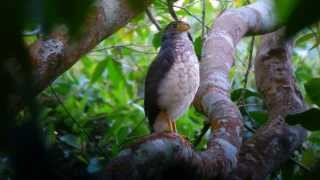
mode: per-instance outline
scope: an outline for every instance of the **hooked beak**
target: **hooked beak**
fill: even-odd
[[[180,32],[185,32],[189,30],[190,29],[190,25],[184,22],[181,22],[177,24],[177,30]]]

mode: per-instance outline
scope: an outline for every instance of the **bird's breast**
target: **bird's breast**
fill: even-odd
[[[191,103],[194,97],[199,86],[199,65],[198,60],[194,52],[195,51],[186,51],[182,53],[176,53],[178,54],[173,64],[161,83],[158,94],[159,94],[159,106],[170,114],[173,119],[175,119],[180,116],[181,116]]]

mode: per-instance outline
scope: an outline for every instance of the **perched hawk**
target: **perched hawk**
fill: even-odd
[[[145,85],[145,99],[144,104],[145,112],[150,124],[152,131],[157,132],[161,132],[165,131],[176,132],[176,127],[175,123],[176,119],[184,113],[192,102],[199,86],[199,66],[198,61],[192,42],[188,33],[190,27],[187,23],[180,21],[176,21],[171,23],[165,28],[163,33],[160,52],[150,66],[147,75]]]

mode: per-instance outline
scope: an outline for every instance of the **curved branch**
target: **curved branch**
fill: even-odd
[[[270,122],[266,125],[258,130],[255,135],[242,146],[240,154],[239,163],[234,176],[230,179],[263,179],[269,174],[281,166],[280,165],[289,159],[294,150],[300,146],[306,136],[306,132],[301,126],[289,126],[283,121],[283,117],[290,113],[293,113],[305,110],[307,107],[299,91],[296,86],[292,71],[291,58],[292,45],[291,41],[283,39],[283,29],[276,32],[264,36],[255,60],[255,66],[256,82],[258,90],[262,93],[268,110]],[[256,168],[252,172],[252,167]]]
[[[274,5],[272,0],[261,0],[253,4],[237,9],[228,10],[222,13],[216,20],[203,45],[202,60],[200,66],[200,74],[201,80],[200,85],[195,102],[197,109],[203,112],[208,116],[213,132],[213,137],[211,141],[217,147],[221,146],[220,142],[223,140],[224,144],[227,144],[235,150],[231,157],[226,156],[218,161],[223,172],[231,172],[237,163],[237,157],[242,141],[241,129],[243,127],[241,115],[236,105],[234,105],[230,99],[229,94],[230,86],[228,76],[231,68],[234,63],[234,56],[236,45],[243,36],[250,34],[260,34],[272,31],[276,29],[281,25],[277,20],[274,14]],[[225,154],[226,150],[222,148],[214,150],[212,155],[217,154]],[[222,176],[227,175],[222,173]]]
[[[111,162],[106,169],[104,176],[104,178],[125,179],[128,177],[135,180],[152,179],[171,179],[174,177],[179,177],[179,179],[211,179],[216,177],[220,172],[224,170],[219,167],[217,162],[219,158],[222,158],[226,155],[220,154],[215,154],[215,158],[212,158],[213,148],[211,145],[206,151],[198,153],[193,151],[192,147],[188,142],[177,135],[174,134],[158,133],[148,137],[120,153],[118,157]],[[224,144],[225,146],[217,148],[225,148],[231,157],[233,157],[234,149],[226,144]]]

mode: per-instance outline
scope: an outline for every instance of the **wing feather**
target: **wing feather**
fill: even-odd
[[[157,117],[161,110],[158,104],[159,96],[158,90],[161,85],[161,81],[165,78],[168,72],[172,66],[174,62],[175,55],[174,54],[175,52],[169,47],[168,47],[164,49],[161,49],[158,55],[155,59],[151,64],[148,70],[145,83],[145,94],[144,107],[146,115],[149,121],[150,128],[151,128],[153,132],[153,124],[154,124]]]

